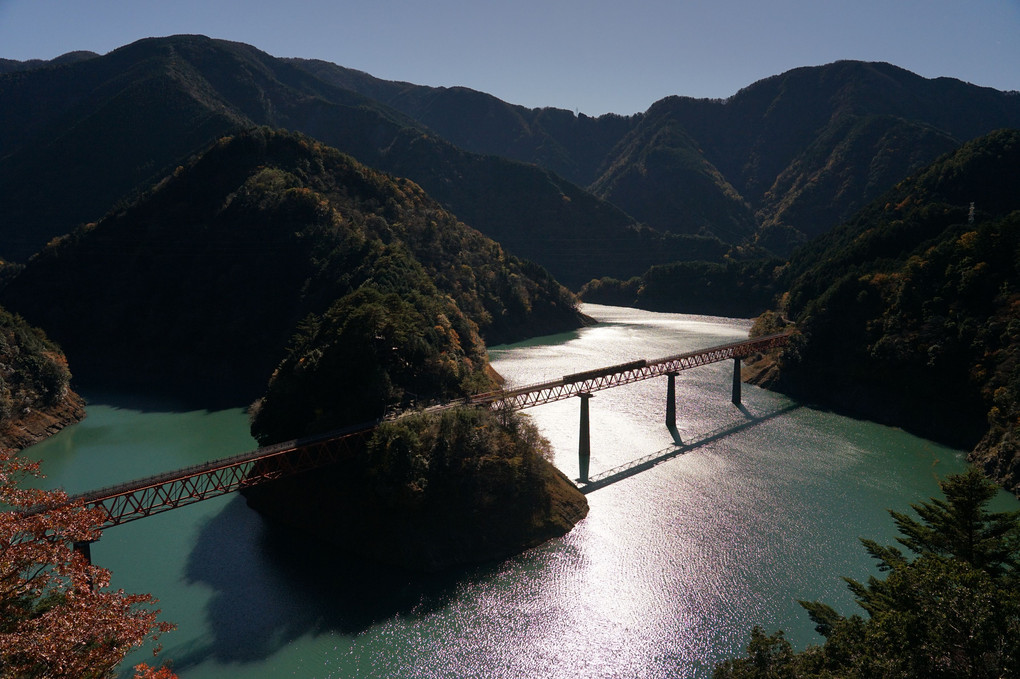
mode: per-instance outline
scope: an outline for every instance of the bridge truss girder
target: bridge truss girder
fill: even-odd
[[[354,454],[378,424],[373,422],[350,427],[313,438],[298,440],[263,448],[188,468],[75,496],[69,499],[102,509],[106,517],[102,528],[121,524],[281,478],[329,465]],[[732,358],[743,358],[784,345],[789,335],[775,335],[650,361],[640,361],[569,376],[557,381],[480,395],[438,409],[463,405],[487,406],[491,408],[508,407],[518,410],[688,369]]]
[[[785,345],[790,337],[786,334],[778,334],[700,351],[690,352],[646,362],[641,366],[627,367],[615,372],[577,379],[564,378],[560,380],[487,394],[471,399],[472,403],[486,403],[493,407],[507,407],[516,410],[532,407],[618,386],[682,371],[729,359],[741,359]]]
[[[105,516],[102,529],[167,511],[284,477],[323,467],[350,457],[357,450],[361,440],[375,428],[369,427],[331,437],[299,442],[258,450],[202,465],[198,465],[179,472],[155,476],[115,487],[73,497],[72,501],[82,500],[86,505],[102,509]]]

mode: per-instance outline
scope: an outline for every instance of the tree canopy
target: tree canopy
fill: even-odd
[[[121,590],[109,590],[111,572],[93,565],[71,545],[98,540],[102,512],[71,503],[63,492],[21,488],[20,484],[29,476],[38,476],[38,465],[0,450],[0,505],[10,510],[0,514],[0,676],[22,679],[104,679],[111,676],[129,651],[175,627],[169,623],[157,621],[156,599],[147,594],[129,594]],[[165,668],[154,669],[140,664],[135,677],[153,679],[169,679],[175,675]]]
[[[725,661],[715,669],[715,679],[755,679],[767,677],[867,677],[990,678],[1017,677],[1020,661],[1020,512],[990,512],[987,505],[998,490],[974,468],[964,474],[952,475],[940,484],[945,498],[911,505],[918,518],[890,510],[900,534],[896,541],[916,556],[912,559],[899,548],[861,539],[885,577],[871,576],[865,583],[845,578],[866,616],[845,617],[823,602],[801,602],[826,642],[796,653],[781,631],[769,636],[760,628],[753,629],[747,657]]]

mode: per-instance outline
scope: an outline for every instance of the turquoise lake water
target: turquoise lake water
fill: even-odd
[[[966,468],[962,453],[890,428],[805,408],[780,395],[744,385],[742,409],[730,404],[731,362],[683,372],[677,380],[678,422],[675,434],[664,427],[665,377],[596,393],[591,404],[592,477],[645,457],[660,460],[649,469],[589,492],[590,513],[569,535],[506,561],[425,579],[376,567],[331,549],[318,536],[293,534],[270,527],[237,496],[223,497],[110,529],[92,549],[94,562],[114,571],[114,587],[153,593],[178,630],[162,637],[163,652],[183,679],[307,677],[708,677],[714,663],[743,651],[752,625],[783,629],[798,648],[821,641],[797,600],[822,599],[848,614],[856,609],[841,577],[866,578],[873,568],[857,537],[891,542],[896,532],[885,509],[899,509],[938,494],[937,479]],[[87,419],[28,451],[42,462],[47,484],[78,492],[253,449],[244,410],[190,411],[121,395],[91,395]],[[655,358],[744,339],[750,322],[585,305],[600,324],[580,331],[491,349],[492,363],[514,386],[552,379],[574,372],[644,358]],[[572,478],[577,476],[578,401],[574,399],[526,410],[553,445],[556,465]],[[1003,492],[1001,507],[1017,508],[1017,501]],[[151,659],[142,649],[124,666]]]

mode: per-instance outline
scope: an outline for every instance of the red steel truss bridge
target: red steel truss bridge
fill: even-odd
[[[540,405],[643,380],[678,373],[685,370],[729,359],[740,360],[786,345],[789,340],[789,334],[781,333],[653,360],[638,360],[622,364],[567,375],[557,380],[511,389],[491,392],[471,397],[468,402],[474,404],[503,403],[516,410]]]
[[[100,528],[107,528],[299,473],[334,464],[355,455],[367,437],[378,426],[378,422],[368,422],[321,435],[266,447],[218,460],[73,496],[71,501],[98,508],[104,512],[105,519]],[[739,403],[739,361],[744,358],[785,345],[789,335],[780,334],[649,361],[641,360],[565,376],[559,380],[478,395],[427,409],[431,412],[467,405],[521,409],[576,396],[582,396],[582,416],[585,420],[587,399],[591,392],[664,375],[670,376],[670,400],[673,396],[672,387],[673,377],[680,371],[729,359],[735,359],[734,401]],[[587,481],[587,463],[582,463],[581,481]],[[671,400],[667,405],[667,424],[670,417]],[[387,419],[399,419],[402,414]]]

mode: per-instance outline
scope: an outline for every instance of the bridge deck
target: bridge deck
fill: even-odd
[[[294,474],[335,463],[358,449],[358,443],[378,426],[378,422],[368,422],[312,437],[260,448],[233,456],[73,496],[70,501],[101,508],[105,514],[104,528],[135,520]],[[788,334],[778,334],[653,360],[640,360],[565,376],[559,380],[482,394],[428,409],[434,411],[467,405],[496,407],[502,404],[518,410],[688,369],[732,358],[743,358],[787,344]]]

